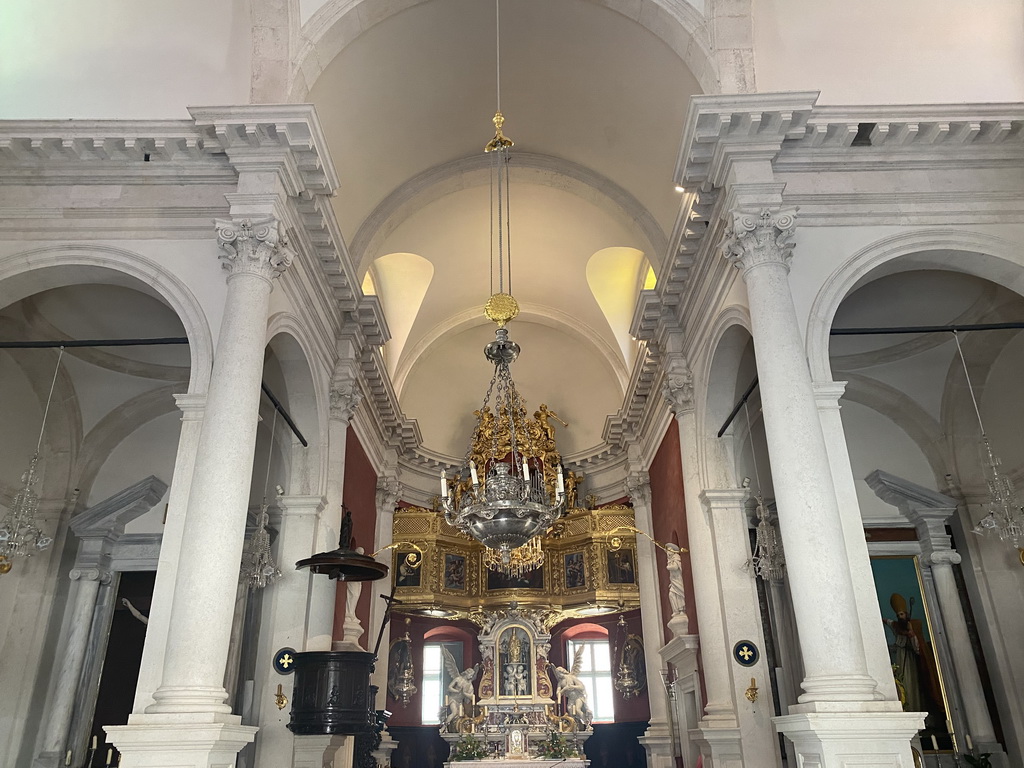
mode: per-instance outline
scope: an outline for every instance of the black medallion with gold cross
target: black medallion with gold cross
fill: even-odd
[[[758,648],[753,642],[746,640],[741,640],[734,645],[733,652],[733,656],[737,663],[744,667],[750,667],[756,664],[761,656]]]
[[[273,664],[275,671],[282,675],[288,675],[293,673],[294,669],[295,657],[296,651],[288,646],[279,650],[275,655],[273,660]]]

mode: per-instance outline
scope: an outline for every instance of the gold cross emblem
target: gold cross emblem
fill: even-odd
[[[744,661],[749,661],[753,655],[753,651],[750,650],[748,646],[744,645],[737,654],[743,657]]]
[[[286,653],[279,659],[280,666],[286,669],[293,663],[294,659],[291,655]]]

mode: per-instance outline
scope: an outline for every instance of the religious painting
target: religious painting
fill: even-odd
[[[400,588],[421,587],[421,575],[422,567],[415,566],[407,559],[410,554],[418,556],[417,552],[410,552],[396,551],[394,554],[394,561],[393,572],[395,575],[395,586]],[[421,564],[421,560],[416,562]]]
[[[515,589],[544,590],[544,569],[542,565],[519,575],[510,575],[500,572],[487,569],[487,590],[491,591]]]
[[[499,637],[497,647],[499,658],[499,696],[532,696],[532,650],[530,636],[523,627],[514,625],[505,629]]]
[[[608,583],[613,584],[636,584],[634,550],[627,548],[607,552]]]
[[[449,589],[462,590],[466,590],[466,558],[462,555],[446,553],[444,564],[444,587]]]
[[[952,745],[947,734],[947,718],[932,629],[929,622],[927,606],[923,595],[916,557],[910,556],[871,557],[871,566],[895,680],[904,711],[911,712],[926,712],[925,727],[921,732],[926,744],[930,744],[930,736],[936,736],[940,749],[951,749]]]
[[[584,556],[583,551],[564,554],[564,571],[565,585],[566,589],[586,588],[586,582]]]

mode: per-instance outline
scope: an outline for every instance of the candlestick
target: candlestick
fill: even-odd
[[[565,491],[564,481],[562,469],[561,465],[559,465],[557,471],[557,485],[556,487],[558,495],[564,495]]]
[[[109,748],[108,749],[105,766],[112,766],[113,756],[113,747]]]
[[[95,750],[98,746],[97,737],[96,735],[92,735],[91,749]]]
[[[448,494],[448,487],[446,474],[443,469],[440,474],[441,484],[441,492],[442,498],[447,498]]]
[[[479,485],[479,480],[476,467],[475,462],[471,460],[469,465],[470,467],[472,484],[475,486]]]
[[[934,752],[938,752],[938,746],[936,737],[933,733],[930,738],[931,739],[932,749]]]
[[[65,762],[65,766],[69,766],[71,765],[72,755],[72,750],[67,750],[66,755]]]

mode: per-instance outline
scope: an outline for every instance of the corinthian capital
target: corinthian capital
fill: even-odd
[[[723,255],[737,267],[745,271],[763,264],[780,264],[788,268],[792,255],[792,237],[794,233],[796,208],[772,210],[767,207],[756,211],[738,209],[732,212],[732,220],[720,245]]]
[[[663,382],[662,391],[673,412],[680,414],[693,410],[694,400],[693,375],[685,359],[680,355],[669,356],[665,369],[665,377]]]
[[[396,504],[401,493],[401,485],[396,476],[382,475],[378,477],[376,491],[376,502],[378,513],[384,512],[388,513],[393,512]]]
[[[627,490],[630,497],[634,504],[649,506],[651,501],[651,491],[648,473],[644,471],[632,472],[627,476],[626,481]]]
[[[340,382],[336,382],[332,387],[329,394],[330,398],[330,415],[332,419],[348,422],[363,397],[355,380],[347,380]]]
[[[245,273],[260,276],[270,281],[284,272],[292,264],[293,252],[289,247],[288,240],[279,221],[272,216],[258,219],[215,220],[218,240],[222,252],[220,257],[224,267],[231,273]]]

